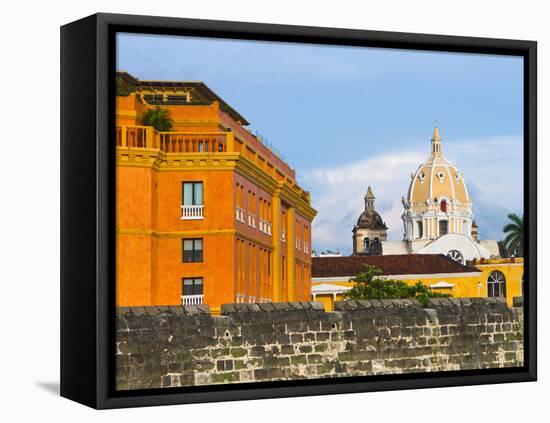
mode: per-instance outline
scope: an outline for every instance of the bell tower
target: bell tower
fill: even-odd
[[[387,241],[387,228],[381,217],[375,209],[374,205],[375,197],[371,187],[369,186],[364,197],[364,203],[365,207],[352,231],[353,233],[353,255],[382,255],[382,241]]]

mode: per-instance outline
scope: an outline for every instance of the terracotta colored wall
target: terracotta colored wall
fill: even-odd
[[[222,303],[232,303],[234,296],[234,287],[232,275],[234,271],[234,262],[233,235],[208,235],[197,238],[203,238],[203,262],[197,263],[183,263],[182,256],[182,236],[158,237],[158,247],[155,262],[158,273],[153,283],[152,292],[152,304],[181,304],[182,284],[182,277],[202,277],[205,303],[209,304],[213,310],[219,309]]]
[[[280,232],[273,230],[271,236],[259,230],[260,217],[272,223],[281,216],[273,214],[273,196],[254,183],[231,170],[217,170],[203,159],[192,166],[183,165],[174,170],[154,169],[149,162],[140,160],[140,148],[121,148],[118,152],[128,159],[117,158],[117,306],[173,305],[181,304],[182,282],[183,277],[203,277],[204,300],[216,314],[221,304],[236,302],[236,286],[239,282],[239,274],[245,277],[243,293],[254,297],[256,301],[273,298],[275,266],[280,266],[280,257],[288,257],[288,248],[295,246],[295,240],[288,238],[289,221],[287,221],[287,242],[279,243],[282,248],[276,248],[274,240],[279,240]],[[225,130],[229,126],[265,157],[283,170],[287,177],[294,177],[294,171],[284,164],[239,125],[221,112],[218,103],[207,106],[161,106],[170,110],[170,115],[175,122],[175,130],[190,132]],[[203,182],[204,208],[204,220],[182,220],[182,181]],[[301,282],[295,298],[288,298],[288,287],[283,284],[283,300],[308,300],[310,280],[306,280],[310,274],[310,255],[299,251],[295,257],[300,263],[286,261],[285,285],[298,266]],[[146,107],[133,95],[117,98],[117,125],[141,124],[140,118]],[[182,263],[182,238],[201,238],[203,242],[203,263]],[[244,196],[245,224],[235,220],[236,183],[243,186]],[[248,224],[248,212],[251,208],[248,191],[254,192],[256,206],[254,211],[256,222],[255,229]],[[271,215],[260,213],[260,198],[271,204]],[[260,162],[253,152],[253,163]],[[164,160],[162,152],[158,157]],[[211,154],[205,154],[207,160]]]
[[[116,276],[117,280],[116,299],[117,305],[124,306],[149,304],[151,300],[152,260],[152,240],[150,235],[147,231],[152,228],[152,169],[145,168],[117,167],[116,182],[117,195],[116,204],[116,222],[117,234],[116,247],[117,267]]]

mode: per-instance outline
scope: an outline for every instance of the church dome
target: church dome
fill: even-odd
[[[365,198],[365,210],[361,214],[357,222],[356,228],[361,229],[383,230],[387,229],[387,228],[381,217],[378,212],[374,208],[374,201],[375,197],[370,186],[369,185]]]
[[[469,205],[471,202],[463,176],[452,163],[442,157],[441,148],[441,139],[439,133],[439,129],[435,127],[432,139],[432,155],[420,165],[416,171],[410,176],[412,177],[407,196],[407,200],[411,206],[424,206],[428,204],[446,202],[451,202],[458,205]]]
[[[357,228],[362,229],[387,229],[387,228],[382,219],[380,215],[374,210],[364,210],[361,214],[357,222]]]
[[[431,156],[422,163],[412,175],[407,197],[403,197],[404,212],[402,216],[404,227],[404,239],[409,241],[418,240],[433,240],[448,234],[461,234],[471,238],[472,222],[473,218],[472,209],[472,201],[469,195],[463,176],[452,163],[442,157],[442,141],[439,134],[439,129],[435,127],[431,141]]]

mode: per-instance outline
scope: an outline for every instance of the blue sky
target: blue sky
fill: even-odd
[[[117,69],[126,71],[141,79],[198,80],[203,81],[251,122],[250,129],[257,131],[279,150],[296,170],[299,183],[311,191],[313,205],[319,212],[313,227],[313,245],[317,250],[336,249],[348,254],[351,249],[351,229],[363,207],[363,196],[369,184],[374,188],[377,208],[388,225],[390,239],[402,239],[401,196],[406,194],[411,174],[430,151],[430,139],[435,121],[439,125],[443,141],[443,154],[463,172],[474,202],[473,210],[483,238],[501,239],[507,212],[523,214],[523,63],[521,58],[502,56],[297,44],[129,34],[118,34]]]

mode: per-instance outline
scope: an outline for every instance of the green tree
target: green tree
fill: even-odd
[[[117,76],[116,79],[116,95],[119,96],[127,96],[133,92],[135,92],[137,88],[128,81],[121,76]]]
[[[382,271],[374,266],[369,265],[365,265],[365,270],[361,272],[351,280],[354,284],[353,288],[347,292],[346,299],[360,300],[363,299],[416,299],[420,301],[423,306],[427,305],[429,298],[442,297],[449,297],[449,294],[443,294],[434,292],[420,281],[413,285],[408,285],[402,281],[390,279],[385,279],[377,277],[382,274]]]
[[[508,252],[517,256],[523,256],[524,248],[524,216],[520,217],[515,214],[511,213],[507,215],[510,222],[504,226],[503,231],[506,235],[504,242]]]
[[[143,116],[142,121],[143,125],[149,126],[153,126],[156,130],[161,131],[170,131],[173,125],[173,121],[170,117],[168,110],[160,108],[158,105],[155,109],[150,109],[145,112]]]

